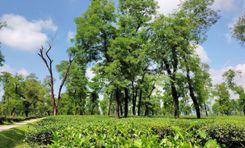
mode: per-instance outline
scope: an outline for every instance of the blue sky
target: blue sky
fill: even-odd
[[[40,59],[37,55],[37,48],[46,41],[53,39],[53,49],[52,53],[56,65],[58,63],[62,60],[67,59],[66,49],[71,46],[68,37],[74,35],[75,29],[74,18],[82,14],[87,8],[91,0],[0,0],[0,20],[13,22],[10,30],[0,30],[0,39],[2,43],[1,50],[5,57],[6,61],[4,67],[0,68],[0,71],[9,71],[13,73],[29,74],[34,73],[42,80],[48,73]],[[221,18],[209,31],[207,40],[204,44],[200,46],[199,53],[203,60],[209,63],[211,69],[210,71],[215,82],[221,81],[221,73],[228,68],[232,68],[244,72],[243,76],[245,80],[245,47],[240,46],[239,42],[231,38],[230,34],[229,27],[237,17],[245,13],[245,0],[216,0],[213,8],[219,10]],[[179,0],[158,0],[160,8],[159,11],[167,14],[174,10],[180,2]],[[58,79],[58,74],[55,72],[56,79]],[[90,71],[87,75],[91,75]],[[37,41],[41,41],[38,44]]]

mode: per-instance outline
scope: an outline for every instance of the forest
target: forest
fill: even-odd
[[[207,33],[219,20],[222,16],[211,7],[215,0],[186,0],[180,5],[179,9],[168,15],[158,14],[159,4],[154,0],[119,0],[117,4],[110,0],[91,0],[90,4],[85,12],[74,19],[76,30],[75,36],[71,40],[72,46],[67,49],[67,59],[56,65],[54,64],[55,54],[49,54],[58,52],[51,41],[37,49],[35,56],[39,59],[46,71],[46,78],[41,80],[33,73],[25,76],[8,72],[1,72],[0,83],[4,92],[0,104],[0,124],[11,124],[15,122],[35,118],[43,118],[38,123],[21,129],[27,133],[23,143],[36,147],[41,145],[51,147],[245,147],[245,87],[236,83],[236,79],[242,73],[233,69],[226,70],[222,75],[222,83],[214,84],[210,75],[210,66],[206,63],[202,62],[196,51],[199,46],[207,41]],[[245,15],[241,14],[231,28],[231,35],[238,43],[243,48],[245,39]],[[15,146],[3,138],[0,132],[0,145],[11,147]],[[86,69],[91,69],[93,75],[92,79],[86,76]],[[5,61],[5,56],[0,53],[0,62],[2,67]],[[9,25],[2,21],[0,25],[1,30]],[[54,76],[54,71],[59,72],[59,77]]]

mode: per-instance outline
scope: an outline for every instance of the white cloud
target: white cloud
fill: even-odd
[[[29,74],[29,72],[24,68],[21,69],[16,73],[23,76],[28,76]]]
[[[41,31],[42,29],[45,30],[55,31],[53,32],[57,31],[58,27],[56,26],[51,18],[50,18],[46,20],[42,20],[34,21],[35,24],[36,22],[37,26],[38,24],[41,29],[42,27]]]
[[[197,55],[198,55],[201,60],[202,63],[207,63],[211,62],[211,61],[208,56],[206,52],[203,47],[199,45],[196,49],[197,50],[195,50]]]
[[[29,72],[24,68],[20,68],[22,69],[17,70],[8,65],[5,64],[3,67],[0,67],[0,74],[3,72],[8,72],[14,75],[17,74],[24,76],[28,76],[29,74]]]
[[[160,12],[158,13],[169,14],[173,12],[179,8],[177,7],[181,4],[181,0],[156,0],[158,3],[159,7],[160,7],[158,11]]]
[[[67,35],[67,41],[70,42],[70,40],[74,38],[75,37],[75,33],[71,31],[69,31]]]
[[[235,83],[244,87],[245,87],[245,64],[237,64],[239,65],[231,66],[227,66],[223,68],[219,69],[211,69],[210,72],[213,82],[213,84],[218,84],[222,82],[223,82],[223,76],[222,78],[223,73],[230,69],[235,70],[233,71],[238,71],[240,72],[239,76],[236,76],[235,79]]]
[[[8,72],[13,74],[14,73],[14,69],[10,67],[10,66],[5,64],[4,66],[0,67],[0,73],[4,72]]]
[[[90,68],[89,66],[86,70],[86,77],[90,80],[94,78],[95,74],[92,70],[92,65]]]
[[[244,0],[215,0],[215,1],[212,7],[217,10],[220,10],[224,12],[228,12],[236,10],[239,6],[241,3],[241,5],[243,4],[244,6]],[[155,0],[157,1],[160,8],[158,9],[159,13],[168,14],[172,13],[173,12],[179,8],[179,6],[186,0]]]
[[[0,32],[0,41],[4,44],[10,47],[25,51],[31,51],[35,50],[47,42],[48,38],[44,31],[55,31],[57,30],[57,26],[53,23],[52,19],[42,20],[34,20],[30,21],[28,20],[24,17],[19,15],[11,14],[6,14],[0,17],[0,21],[5,22],[6,22],[7,26],[7,27],[2,28]]]

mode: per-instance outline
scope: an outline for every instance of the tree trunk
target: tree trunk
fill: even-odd
[[[138,116],[140,116],[141,111],[142,97],[142,90],[141,88],[139,94],[138,107]]]
[[[124,115],[123,114],[123,110],[122,103],[121,101],[119,105],[120,107],[120,116]]]
[[[174,114],[175,118],[179,118],[179,103],[177,90],[173,82],[171,82],[171,94],[173,98],[174,104]]]
[[[144,103],[145,107],[145,111],[144,116],[148,116],[149,114],[149,102],[146,102]],[[155,83],[154,83],[151,90],[148,95],[147,97],[149,101],[150,99],[150,98],[154,89],[155,89]]]
[[[56,104],[54,92],[54,82],[52,72],[51,73],[50,77],[51,89],[51,100],[53,107],[53,115],[57,115],[58,113],[58,108]]]
[[[120,118],[120,92],[119,88],[116,88],[115,93],[116,91],[116,118]]]
[[[58,109],[56,105],[54,106],[53,107],[53,115],[57,115],[58,113]]]
[[[174,69],[172,74],[169,63],[164,59],[163,58],[164,65],[165,63],[166,70],[168,74],[168,76],[171,78],[170,82],[171,88],[171,94],[173,99],[174,105],[174,116],[175,118],[179,118],[179,101],[178,97],[179,98],[176,86],[175,85],[176,77],[175,75],[177,64],[175,63]]]
[[[197,98],[194,93],[194,89],[191,78],[190,77],[190,71],[188,65],[186,65],[186,69],[187,71],[186,75],[188,83],[188,85],[190,96],[193,102],[195,110],[196,110],[196,115],[198,119],[202,117],[201,116],[199,104]]]
[[[208,112],[206,103],[204,103],[204,105],[206,116],[208,116]]]
[[[125,91],[124,105],[124,117],[126,118],[128,115],[128,103],[129,99],[128,88],[125,88],[124,92]]]
[[[50,44],[49,43],[49,47],[46,51],[42,46],[39,50],[39,51],[38,55],[40,56],[48,70],[50,75],[50,88],[51,100],[53,108],[53,114],[56,115],[58,114],[58,109],[59,101],[61,98],[61,92],[63,85],[64,85],[69,73],[69,69],[70,70],[73,59],[72,60],[70,56],[69,59],[69,64],[64,77],[62,80],[61,84],[59,88],[58,99],[56,104],[54,92],[54,84],[53,71],[52,67],[53,65],[53,61],[50,56],[49,53],[51,49],[52,48]]]

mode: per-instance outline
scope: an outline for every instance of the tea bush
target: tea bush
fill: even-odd
[[[26,141],[37,143],[40,145],[46,145],[49,147],[220,147],[245,147],[245,117],[224,117],[200,119],[183,119],[161,118],[136,118],[118,119],[102,116],[57,116],[55,117],[48,117],[36,125],[36,130],[28,134]]]

